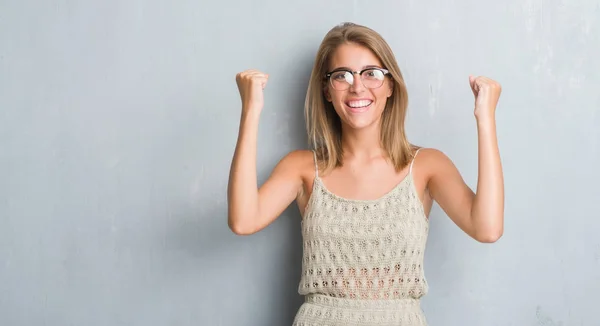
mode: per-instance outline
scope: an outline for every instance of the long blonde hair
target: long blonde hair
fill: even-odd
[[[387,101],[381,120],[381,144],[389,159],[398,172],[409,163],[413,155],[412,146],[407,139],[404,126],[408,102],[406,85],[392,50],[380,34],[367,27],[352,23],[343,23],[332,28],[325,36],[318,50],[310,78],[305,103],[305,115],[308,137],[317,154],[321,166],[326,171],[342,165],[342,137],[341,120],[333,108],[332,104],[326,100],[324,92],[327,81],[325,77],[329,64],[330,58],[339,45],[351,43],[363,46],[369,49],[379,58],[386,69],[390,72],[394,86],[392,95]]]

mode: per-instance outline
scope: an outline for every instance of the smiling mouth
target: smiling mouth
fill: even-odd
[[[373,102],[372,100],[352,100],[354,101],[349,101],[345,103],[351,112],[362,112],[366,111],[370,107]]]

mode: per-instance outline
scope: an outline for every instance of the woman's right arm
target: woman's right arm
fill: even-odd
[[[231,166],[228,187],[228,225],[233,232],[240,235],[248,235],[260,231],[272,222],[293,202],[302,186],[302,180],[299,167],[299,161],[300,152],[293,152],[284,157],[276,166],[270,176],[259,189],[257,181],[256,153],[258,128],[260,115],[263,105],[263,90],[269,76],[256,70],[248,70],[237,75],[236,79],[242,100],[242,111],[238,138]]]

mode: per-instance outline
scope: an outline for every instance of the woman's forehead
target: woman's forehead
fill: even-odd
[[[332,54],[329,61],[329,70],[343,68],[353,70],[361,70],[370,67],[381,67],[381,62],[377,56],[368,48],[357,44],[341,44]]]

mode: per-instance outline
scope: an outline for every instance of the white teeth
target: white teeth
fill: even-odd
[[[355,108],[358,108],[367,106],[371,104],[373,102],[370,100],[361,100],[357,101],[352,101],[348,102],[348,106]]]

